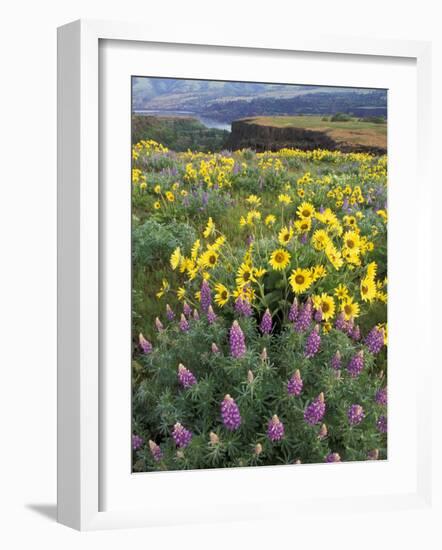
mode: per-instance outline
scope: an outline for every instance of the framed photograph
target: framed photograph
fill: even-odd
[[[427,172],[430,46],[426,43],[335,38],[309,40],[299,36],[268,45],[246,36],[226,42],[165,34],[136,25],[78,20],[59,29],[58,88],[59,200],[58,521],[80,530],[290,516],[337,505],[343,510],[356,506],[368,511],[427,506],[431,498],[430,437],[427,421],[431,350],[425,323],[409,322],[429,315],[431,281],[429,211],[431,188]]]

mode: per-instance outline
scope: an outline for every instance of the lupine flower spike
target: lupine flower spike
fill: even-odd
[[[319,424],[323,418],[325,414],[326,406],[325,401],[324,394],[321,392],[316,399],[307,406],[304,413],[304,418],[307,423],[311,425]]]
[[[211,305],[208,307],[207,317],[209,324],[213,324],[216,321],[217,317]]]
[[[159,462],[162,458],[163,457],[163,453],[159,445],[157,445],[154,441],[150,440],[149,441],[149,448],[153,457],[155,461]]]
[[[241,417],[239,409],[236,403],[232,397],[228,393],[224,398],[221,404],[221,414],[224,426],[230,431],[234,431],[240,427],[241,423]]]
[[[179,323],[179,327],[182,332],[187,332],[189,329],[189,323],[186,318],[184,314],[181,314],[180,322]]]
[[[272,330],[272,317],[269,309],[267,308],[262,318],[260,325],[260,329],[263,335],[264,334],[270,334]]]
[[[361,349],[358,353],[353,356],[348,364],[347,369],[351,377],[356,377],[360,374],[364,367],[364,353]]]
[[[236,320],[235,319],[230,330],[230,339],[229,337],[231,355],[235,358],[239,358],[243,356],[246,352],[245,340],[244,335],[241,328]]]
[[[181,448],[184,448],[188,446],[192,438],[192,433],[184,427],[180,423],[176,423],[173,429],[172,436],[176,445]]]
[[[169,304],[166,304],[166,315],[169,321],[171,321],[175,318],[175,314],[171,308]]]
[[[269,438],[272,442],[281,440],[284,436],[285,431],[283,423],[279,419],[277,415],[274,415],[270,421],[269,420],[267,434]]]
[[[139,345],[145,355],[151,353],[153,348],[151,342],[144,338],[144,337],[142,333],[140,333],[139,336]]]
[[[316,325],[315,327],[308,337],[306,342],[304,354],[306,358],[311,358],[315,356],[318,352],[320,348],[321,341],[321,337],[319,331],[319,325]]]
[[[144,443],[144,442],[143,438],[135,434],[133,434],[132,437],[132,449],[135,451],[141,448]]]
[[[301,394],[303,387],[303,383],[299,369],[297,369],[290,379],[287,385],[287,390],[289,395],[298,396]]]
[[[187,389],[188,388],[195,384],[196,384],[197,381],[193,373],[189,370],[182,364],[180,363],[178,367],[178,379],[180,383],[183,387]]]

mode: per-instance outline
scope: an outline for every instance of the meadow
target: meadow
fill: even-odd
[[[232,152],[173,152],[154,140],[144,140],[133,145],[132,203],[133,471],[150,471],[387,459],[387,156],[321,150],[305,151],[290,149],[260,153],[248,149]]]

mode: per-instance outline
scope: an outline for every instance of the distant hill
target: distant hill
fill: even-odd
[[[194,112],[218,120],[229,123],[238,118],[263,115],[330,114],[342,112],[360,116],[374,115],[387,117],[387,98],[385,90],[375,90],[318,86],[301,86],[293,85],[192,80],[134,77],[133,82],[133,110],[185,111]]]

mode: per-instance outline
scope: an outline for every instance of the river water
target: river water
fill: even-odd
[[[231,124],[206,117],[196,112],[188,111],[178,111],[156,110],[134,110],[133,113],[141,115],[164,116],[189,116],[196,119],[208,128],[214,128],[222,130],[231,131]]]

